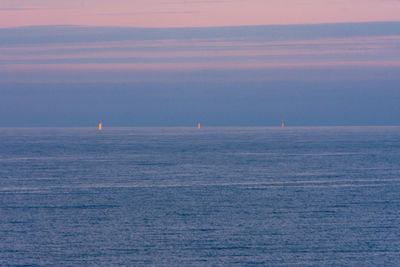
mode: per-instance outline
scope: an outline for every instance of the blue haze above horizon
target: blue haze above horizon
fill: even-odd
[[[100,121],[109,126],[190,126],[202,121],[202,125],[219,126],[274,126],[284,121],[289,125],[400,125],[400,22],[395,22],[381,23],[356,23],[305,25],[158,29],[101,27],[49,26],[0,29],[0,126],[94,126]]]

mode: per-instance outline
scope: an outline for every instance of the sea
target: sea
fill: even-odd
[[[400,127],[263,127],[196,127],[113,128],[104,126],[102,132],[95,128],[0,128],[0,266],[57,266],[336,266],[400,266]]]

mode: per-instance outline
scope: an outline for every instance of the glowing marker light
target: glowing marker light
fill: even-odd
[[[202,128],[201,127],[201,124],[199,122],[198,124],[198,129]]]
[[[98,129],[101,131],[102,129],[102,123],[99,123]]]

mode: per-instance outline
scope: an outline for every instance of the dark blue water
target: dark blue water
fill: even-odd
[[[0,265],[129,265],[133,266],[154,265],[275,265],[400,265],[400,127],[336,127],[331,128],[204,128],[200,130],[192,128],[106,128],[100,132],[93,128],[64,128],[0,129]]]

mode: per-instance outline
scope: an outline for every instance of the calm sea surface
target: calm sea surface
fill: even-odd
[[[106,128],[101,132],[94,128],[0,128],[0,265],[171,265],[176,266],[199,265],[353,265],[357,266],[374,265],[400,266],[400,127],[264,128]]]

